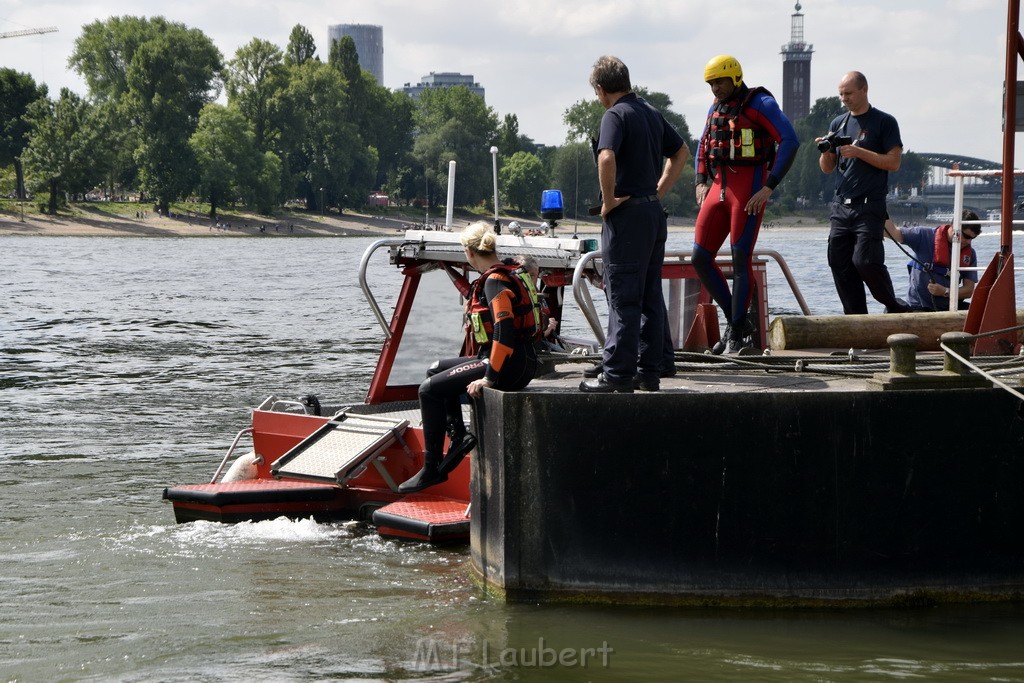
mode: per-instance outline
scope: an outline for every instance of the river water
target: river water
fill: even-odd
[[[176,526],[163,487],[207,480],[234,434],[248,423],[248,410],[270,394],[292,397],[311,392],[339,401],[362,401],[382,336],[358,289],[354,274],[370,238],[300,239],[204,239],[0,237],[0,477],[0,681],[25,681],[600,680],[672,681],[685,680],[1024,680],[1024,608],[1009,604],[892,611],[725,611],[507,605],[481,594],[468,578],[468,550],[383,541],[363,525],[281,520],[232,526],[200,522]],[[839,311],[824,259],[825,230],[766,229],[759,244],[784,253],[815,314]],[[381,264],[373,270],[386,305],[394,293]],[[904,259],[890,259],[898,291],[905,286]],[[997,240],[976,245],[987,264]],[[670,247],[686,248],[693,237],[673,234]],[[796,310],[781,293],[772,310]]]

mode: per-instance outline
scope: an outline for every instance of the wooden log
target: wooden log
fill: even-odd
[[[966,320],[966,311],[958,312],[822,316],[783,316],[775,318],[769,326],[768,335],[769,347],[774,350],[823,348],[844,349],[880,349],[887,348],[886,340],[890,334],[907,333],[916,335],[921,339],[917,350],[939,350],[939,336],[946,332],[962,331]],[[1017,312],[1018,321],[1024,319],[1024,310]]]

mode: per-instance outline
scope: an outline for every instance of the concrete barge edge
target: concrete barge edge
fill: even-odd
[[[780,392],[663,391],[655,394],[584,395],[569,389],[542,388],[510,393],[488,391],[475,416],[481,441],[472,476],[471,568],[486,591],[509,601],[574,602],[711,606],[890,605],[1020,599],[1024,596],[1024,430],[1017,399],[997,389],[938,388],[881,392],[864,385],[855,390]]]

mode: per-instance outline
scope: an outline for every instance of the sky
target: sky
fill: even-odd
[[[208,34],[226,60],[255,37],[286,47],[291,28],[302,23],[315,38],[320,58],[327,59],[327,26],[346,22],[383,25],[385,86],[397,89],[434,71],[470,74],[486,89],[486,101],[500,117],[516,113],[521,132],[540,144],[559,145],[565,143],[564,111],[574,103],[594,97],[587,80],[594,61],[602,54],[617,55],[628,65],[634,85],[669,94],[675,111],[685,116],[694,137],[701,131],[712,94],[702,79],[704,63],[717,54],[731,54],[741,62],[746,83],[782,94],[782,47],[790,38],[794,0],[631,0],[393,0],[314,2],[303,0],[180,0],[173,2],[142,0],[0,0],[0,33],[51,26],[59,28],[57,33],[0,39],[0,65],[28,73],[56,96],[62,86],[87,95],[83,80],[66,66],[83,25],[117,16],[162,16]],[[1007,0],[801,0],[806,42],[812,44],[811,101],[836,95],[839,78],[849,70],[861,70],[869,80],[869,102],[899,119],[905,151],[954,153],[997,161],[1002,157],[1002,85],[1005,74]]]

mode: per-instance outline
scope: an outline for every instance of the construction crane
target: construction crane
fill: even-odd
[[[6,32],[0,32],[0,39],[6,38],[10,38],[29,35],[42,34],[58,31],[57,27],[49,27],[28,29]]]

